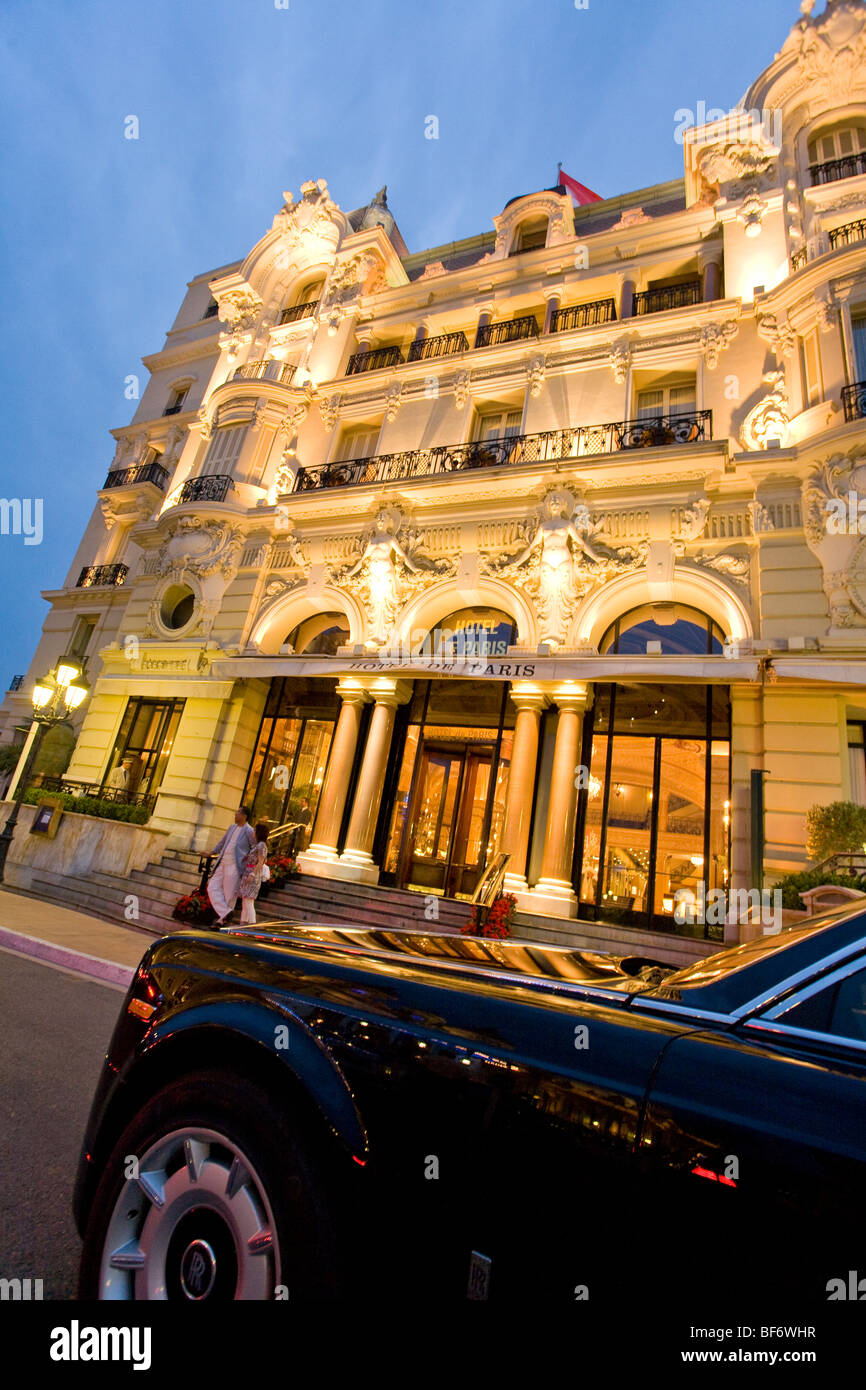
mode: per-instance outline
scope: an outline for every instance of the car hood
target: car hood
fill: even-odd
[[[503,940],[465,936],[456,933],[405,931],[277,921],[223,932],[226,937],[239,937],[281,945],[304,945],[315,951],[332,950],[370,958],[398,956],[412,962],[495,969],[505,974],[614,990],[625,993],[639,993],[657,986],[673,972],[673,967],[644,956],[611,954],[510,938]]]

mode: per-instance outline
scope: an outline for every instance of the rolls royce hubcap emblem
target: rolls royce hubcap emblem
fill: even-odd
[[[216,1274],[216,1260],[211,1246],[205,1240],[197,1239],[190,1243],[183,1255],[180,1268],[180,1276],[182,1288],[186,1297],[192,1300],[199,1300],[208,1296],[214,1285]]]

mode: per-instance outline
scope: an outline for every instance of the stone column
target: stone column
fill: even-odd
[[[633,317],[635,286],[635,279],[627,275],[621,278],[618,318],[621,320]]]
[[[721,245],[703,248],[700,253],[699,261],[703,276],[703,302],[710,302],[721,298],[721,272],[723,252]]]
[[[368,700],[367,692],[355,682],[347,681],[338,683],[337,690],[343,700],[334,736],[310,846],[298,856],[299,867],[305,872],[326,877],[340,861],[337,852],[338,838],[346,802],[359,731],[362,705]]]
[[[369,690],[375,700],[347,834],[345,849],[340,858],[340,876],[371,883],[377,883],[380,870],[374,863],[371,852],[380,808],[396,710],[411,695],[411,684],[383,677]]]
[[[571,866],[573,855],[577,797],[577,772],[580,756],[583,715],[591,702],[591,687],[581,682],[567,682],[551,691],[559,712],[556,734],[541,877],[531,891],[532,911],[558,916],[576,916],[577,902],[571,882]]]
[[[551,326],[554,313],[560,306],[561,296],[558,291],[547,295],[546,300],[546,308],[544,324],[542,332],[548,335],[552,330]]]
[[[469,346],[474,346],[479,331],[489,325],[493,317],[494,310],[494,306],[491,301],[480,306],[480,310],[476,328],[476,337]]]
[[[549,699],[543,692],[515,684],[511,689],[511,698],[518,710],[514,732],[503,828],[500,849],[510,856],[504,883],[505,891],[521,894],[528,893],[526,873],[534,785],[538,754],[540,716]]]

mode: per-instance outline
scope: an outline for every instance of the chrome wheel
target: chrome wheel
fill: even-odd
[[[175,1130],[153,1143],[139,1159],[138,1176],[125,1181],[112,1209],[102,1248],[98,1297],[103,1300],[190,1301],[270,1300],[281,1275],[273,1212],[264,1187],[249,1159],[232,1140],[212,1129],[189,1127]]]

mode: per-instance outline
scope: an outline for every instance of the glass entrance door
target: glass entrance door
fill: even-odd
[[[410,816],[405,879],[406,886],[458,897],[471,896],[483,867],[490,785],[494,754],[494,747],[451,743],[437,745],[424,742],[413,806]]]

